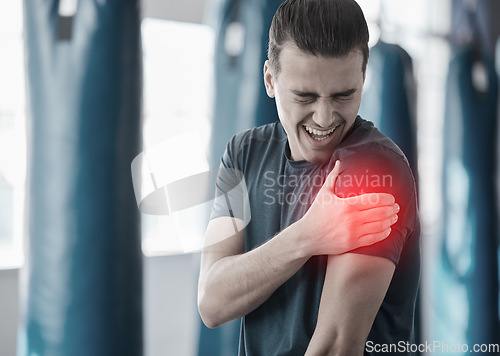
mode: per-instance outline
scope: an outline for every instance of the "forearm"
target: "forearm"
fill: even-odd
[[[326,306],[324,301],[319,310],[323,312],[318,315],[317,325],[307,349],[305,356],[320,356],[325,355],[332,356],[341,355],[363,356],[365,343],[373,321],[374,313],[368,312],[365,308],[371,301],[362,301],[360,302],[356,292],[349,291],[346,295],[340,296],[341,292],[337,294],[336,298],[343,298],[348,299],[346,303],[341,302],[337,304],[337,307],[342,309],[336,311],[334,295],[328,301],[331,305]],[[364,292],[364,294],[370,294],[369,290]],[[343,290],[349,290],[348,285]]]
[[[380,307],[393,275],[395,267],[393,262],[384,258],[350,253],[337,256],[329,256],[316,327],[306,353],[307,356],[331,355],[363,355],[364,346],[376,315]]]
[[[352,333],[350,338],[346,335],[340,335],[344,332],[341,329],[339,334],[329,333],[331,334],[324,333],[322,334],[315,332],[308,346],[305,356],[342,356],[346,355],[359,356],[363,356],[365,339],[361,337],[353,337]]]
[[[306,241],[295,223],[264,244],[253,250],[243,254],[225,257],[216,262],[209,268],[204,277],[200,279],[199,294],[199,305],[200,313],[206,325],[210,327],[215,327],[248,314],[267,300],[272,293],[298,271],[310,257]]]

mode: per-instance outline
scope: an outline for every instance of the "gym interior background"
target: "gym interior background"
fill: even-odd
[[[177,150],[202,149],[208,166],[214,168],[228,139],[239,130],[277,120],[273,102],[265,96],[261,75],[269,24],[280,1],[216,0],[34,1],[0,3],[0,331],[0,355],[235,355],[238,322],[212,331],[202,327],[196,306],[196,287],[199,262],[199,244],[207,218],[210,201],[169,214],[153,215],[138,211],[130,166],[136,156],[186,132],[191,135],[187,145]],[[499,322],[498,205],[498,74],[500,70],[500,3],[493,0],[360,0],[370,27],[373,60],[368,71],[362,115],[395,136],[404,135],[410,160],[418,176],[422,237],[422,278],[417,317],[418,342],[439,341],[449,344],[500,343]],[[401,72],[383,66],[390,61],[380,49],[387,43],[405,58]],[[402,128],[387,118],[395,115],[406,123]],[[474,61],[464,64],[463,53],[473,53]],[[168,151],[161,159],[174,160],[177,152]],[[400,83],[398,91],[384,83]]]

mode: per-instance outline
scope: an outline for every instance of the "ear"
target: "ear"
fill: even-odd
[[[274,78],[269,60],[266,60],[264,64],[263,75],[264,73],[264,82],[266,89],[267,94],[270,98],[274,98],[275,97]]]

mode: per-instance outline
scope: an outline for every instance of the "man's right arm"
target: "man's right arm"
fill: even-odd
[[[243,254],[243,230],[220,242],[210,245],[210,240],[214,239],[233,228],[233,223],[242,223],[241,220],[229,217],[221,217],[211,220],[207,228],[205,246],[202,256],[198,292],[198,305],[200,314],[204,322],[208,327],[213,328],[248,314],[259,306],[281,285],[300,269],[310,256],[307,251],[307,246],[299,231],[292,225],[259,247]]]
[[[311,256],[318,255],[334,255],[341,254],[359,247],[373,244],[387,237],[391,230],[392,220],[398,209],[393,196],[389,194],[373,194],[343,199],[332,193],[341,165],[337,163],[306,214],[299,220],[260,246],[244,254],[244,234],[241,220],[230,217],[220,217],[211,220],[207,228],[200,271],[198,291],[198,307],[203,321],[209,327],[215,327],[248,314],[259,306],[280,286],[298,271]],[[221,236],[232,236],[221,241]]]

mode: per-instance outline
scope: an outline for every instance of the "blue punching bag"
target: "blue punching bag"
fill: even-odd
[[[139,4],[137,0],[80,0],[75,13],[62,13],[59,7],[68,1],[47,0],[43,1],[25,1],[27,68],[30,110],[29,155],[29,251],[26,269],[26,298],[19,338],[18,356],[64,355],[79,356],[142,355],[142,260],[139,216],[132,185],[130,163],[140,150],[141,66]]]
[[[270,25],[275,12],[283,0],[254,1],[244,0],[209,0],[208,5],[209,10],[208,20],[215,29],[216,36],[215,61],[215,103],[213,119],[213,132],[211,148],[211,165],[217,168],[227,143],[234,134],[245,129],[273,122],[278,120],[275,102],[266,95],[263,77],[263,67],[266,59]]]
[[[443,230],[440,259],[434,268],[432,293],[433,305],[430,338],[434,340],[443,340],[447,345],[466,344],[472,348],[474,344],[498,344],[498,295],[497,222],[495,178],[498,84],[493,62],[489,56],[472,48],[459,48],[455,52],[450,64],[447,83],[446,113],[444,131],[443,172]]]
[[[407,157],[415,177],[417,179],[417,146],[416,123],[416,85],[413,73],[413,66],[412,59],[404,49],[399,46],[379,41],[370,51],[370,56],[362,104],[360,108],[360,116],[374,123],[377,128],[393,140],[401,149]]]

